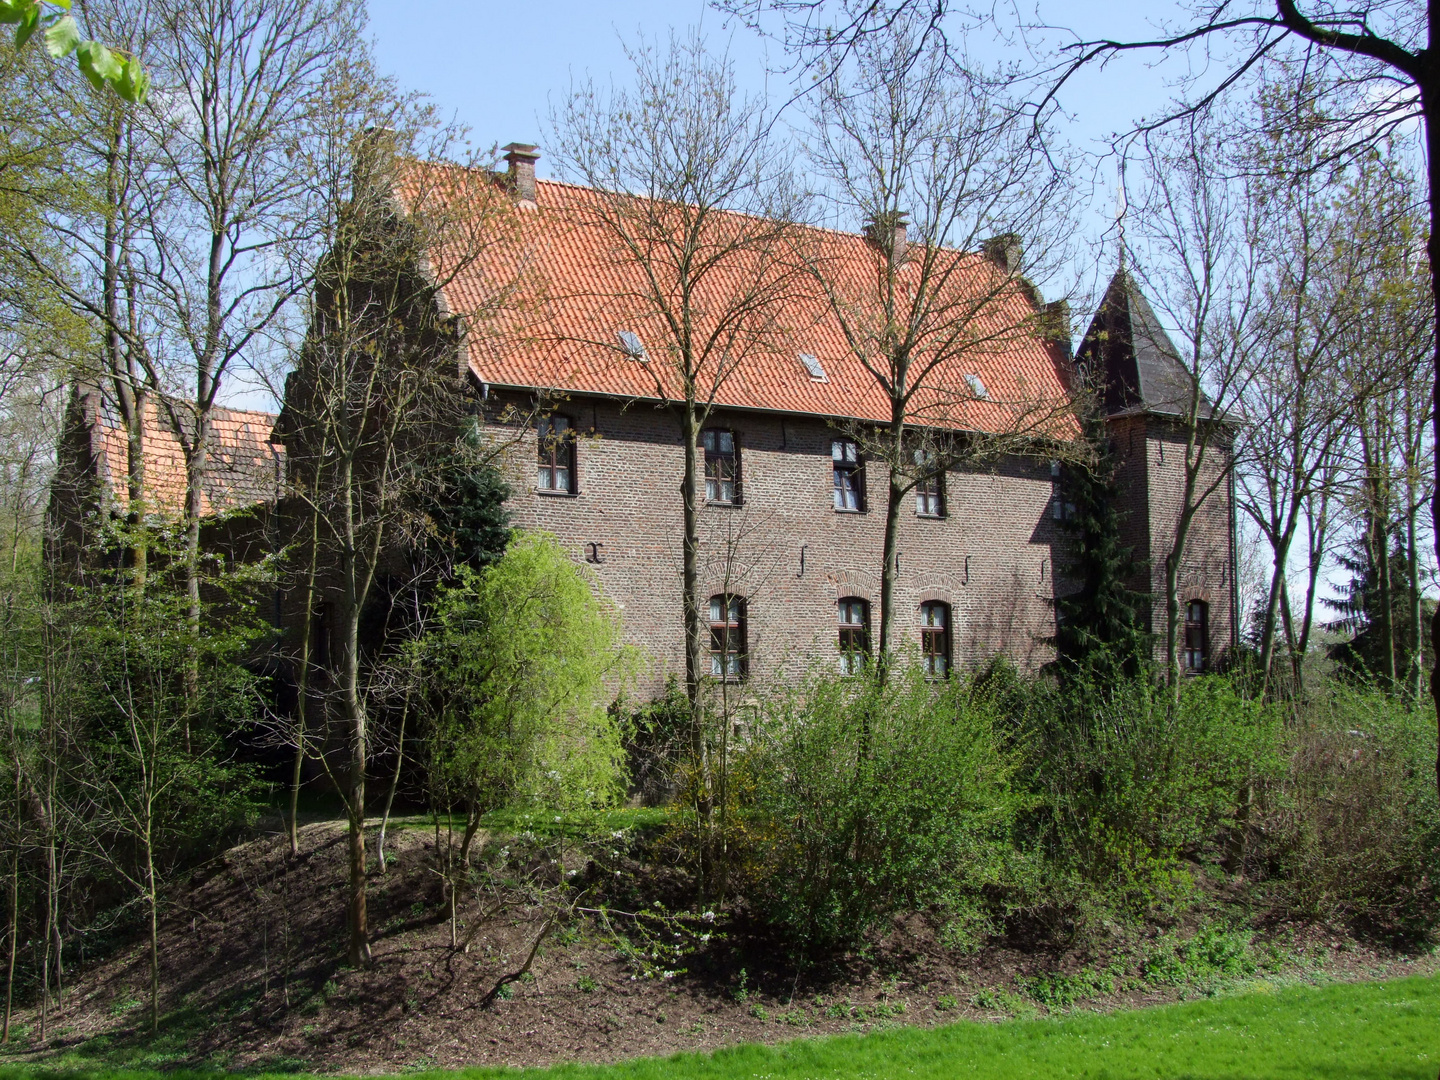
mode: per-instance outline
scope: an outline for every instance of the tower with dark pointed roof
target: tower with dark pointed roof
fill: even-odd
[[[1144,621],[1157,640],[1157,661],[1163,661],[1165,621],[1165,558],[1173,548],[1183,498],[1189,417],[1221,426],[1212,436],[1198,486],[1205,496],[1191,526],[1179,572],[1182,655],[1202,670],[1212,669],[1237,642],[1233,482],[1229,466],[1233,448],[1233,428],[1191,376],[1178,349],[1128,269],[1122,264],[1114,275],[1076,353],[1077,369],[1093,393],[1117,467],[1125,538],[1142,570],[1133,587],[1153,597]]]

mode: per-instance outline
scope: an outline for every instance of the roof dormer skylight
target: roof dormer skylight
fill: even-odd
[[[976,398],[982,400],[989,400],[989,395],[986,386],[978,375],[971,373],[964,376],[965,381]]]
[[[801,352],[797,357],[808,373],[812,381],[821,382],[827,382],[828,378],[818,358],[812,354]]]
[[[628,357],[645,362],[649,360],[644,346],[638,334],[629,330],[619,330],[617,335],[621,348]]]

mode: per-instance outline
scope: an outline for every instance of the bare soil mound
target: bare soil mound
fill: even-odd
[[[30,1059],[76,1054],[147,1064],[289,1067],[331,1072],[393,1072],[408,1068],[597,1061],[903,1024],[936,1024],[962,1018],[993,1019],[1046,1007],[1110,1007],[1166,1001],[1196,991],[1129,978],[1099,987],[1065,974],[1094,969],[1098,959],[1050,949],[992,946],[965,957],[943,948],[924,919],[904,920],[869,955],[837,957],[825,970],[800,971],[784,962],[784,951],[734,925],[708,950],[686,958],[685,971],[668,978],[640,978],[607,937],[582,919],[543,942],[530,974],[487,1003],[499,979],[523,964],[547,913],[510,905],[477,926],[470,952],[453,950],[430,838],[418,829],[393,833],[394,866],[369,878],[374,960],[361,970],[346,967],[344,924],[346,869],[343,825],[317,824],[302,830],[302,855],[291,859],[284,836],[265,836],[235,848],[196,878],[172,906],[162,929],[162,1027],[158,1037],[145,1031],[148,970],[143,941],[71,975],[45,1046],[31,1045],[17,1056]],[[1434,957],[1409,957],[1360,943],[1326,927],[1283,928],[1272,976],[1366,978],[1434,970]],[[32,1008],[16,1017],[34,1033],[36,1017]],[[478,918],[474,903],[460,920]]]

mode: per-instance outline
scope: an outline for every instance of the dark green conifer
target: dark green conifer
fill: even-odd
[[[1053,641],[1057,652],[1057,668],[1062,679],[1104,683],[1121,678],[1136,678],[1144,668],[1152,646],[1138,614],[1145,597],[1128,586],[1137,569],[1133,554],[1122,542],[1114,462],[1103,446],[1094,467],[1066,467],[1059,481],[1064,510],[1060,526],[1067,540],[1063,577],[1076,587],[1056,600],[1057,628]]]

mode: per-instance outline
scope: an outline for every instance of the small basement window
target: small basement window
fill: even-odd
[[[621,347],[626,356],[645,362],[649,360],[642,341],[636,332],[628,330],[620,330],[616,333]]]
[[[802,352],[797,355],[800,361],[812,380],[818,382],[827,382],[828,378],[824,369],[817,357],[812,354]]]

